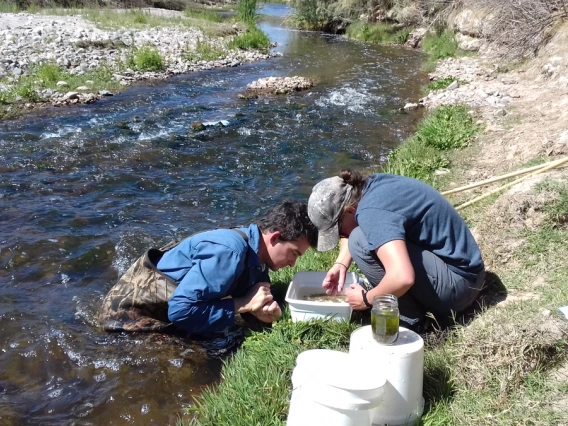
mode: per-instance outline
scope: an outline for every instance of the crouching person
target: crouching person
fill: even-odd
[[[236,317],[240,314],[251,314],[264,323],[270,323],[281,317],[282,313],[270,290],[269,270],[275,271],[286,266],[293,266],[298,258],[311,246],[317,246],[317,230],[308,217],[306,205],[298,202],[288,201],[270,209],[257,223],[244,228],[218,229],[195,234],[177,244],[173,244],[160,249],[150,249],[129,268],[105,298],[100,316],[101,326],[107,331],[160,331],[176,329],[191,333],[205,333],[222,331],[235,324]]]

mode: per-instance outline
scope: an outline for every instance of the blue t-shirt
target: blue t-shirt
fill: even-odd
[[[176,326],[192,333],[221,331],[234,324],[235,316],[234,301],[225,297],[243,297],[254,284],[261,282],[269,282],[268,270],[260,261],[258,254],[260,243],[261,233],[257,225],[252,224],[247,228],[237,228],[248,236],[248,244],[240,234],[231,229],[219,229],[196,234],[186,239],[169,251],[165,253],[157,265],[158,269],[179,284],[168,303],[168,317]]]
[[[443,260],[451,270],[468,279],[475,280],[477,274],[483,270],[484,266],[479,248],[463,219],[451,204],[434,188],[416,179],[390,174],[377,174],[370,177],[357,208],[356,219],[369,244],[368,249],[374,251],[386,243],[395,240],[409,241],[435,254]]]

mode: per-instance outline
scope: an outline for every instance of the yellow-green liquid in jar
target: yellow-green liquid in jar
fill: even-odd
[[[371,322],[374,340],[382,344],[391,344],[395,342],[398,337],[399,327],[399,316],[397,311],[383,310],[373,308],[371,312]]]

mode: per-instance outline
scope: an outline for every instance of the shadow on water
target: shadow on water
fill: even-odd
[[[421,115],[396,113],[403,104],[416,98],[427,77],[420,72],[421,54],[391,47],[370,46],[337,37],[285,29],[279,25],[289,8],[279,5],[263,7],[273,17],[261,19],[260,25],[279,46],[275,49],[283,56],[234,68],[210,70],[132,86],[119,95],[91,105],[63,109],[53,108],[19,119],[0,123],[0,331],[0,417],[3,423],[17,425],[174,424],[183,404],[189,404],[204,386],[217,382],[223,358],[243,339],[239,333],[205,342],[186,342],[170,336],[148,336],[103,334],[95,322],[102,298],[123,272],[145,250],[208,228],[249,224],[273,204],[291,198],[306,200],[314,183],[347,167],[367,171],[377,167],[393,148],[410,135]],[[292,95],[244,101],[237,97],[249,83],[261,77],[303,75],[317,80],[314,89]],[[216,123],[223,120],[226,125],[209,125],[204,131],[192,131],[192,122]]]

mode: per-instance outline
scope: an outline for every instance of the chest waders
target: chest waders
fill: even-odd
[[[120,332],[124,331],[137,332],[163,331],[172,326],[167,317],[168,307],[168,302],[178,284],[169,277],[157,269],[157,264],[165,253],[178,245],[178,242],[171,242],[162,248],[151,248],[135,261],[110,290],[104,299],[99,317],[100,324],[104,331]],[[248,236],[238,229],[232,230],[239,233],[248,245]]]

